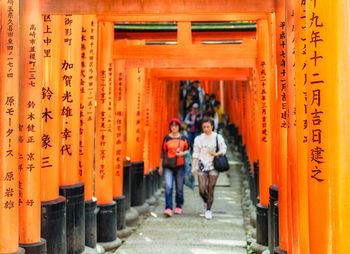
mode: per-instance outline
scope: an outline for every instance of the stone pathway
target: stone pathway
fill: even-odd
[[[243,254],[247,253],[246,240],[242,210],[241,205],[240,179],[238,169],[241,164],[234,160],[234,155],[228,151],[228,156],[231,166],[229,173],[220,174],[215,192],[214,203],[212,208],[213,214],[213,220],[206,220],[202,209],[202,201],[199,195],[197,185],[193,191],[185,186],[184,194],[185,198],[185,202],[182,215],[174,215],[170,218],[163,217],[164,203],[164,197],[160,198],[158,206],[152,211],[150,215],[142,224],[123,244],[115,253],[120,254],[192,254]]]

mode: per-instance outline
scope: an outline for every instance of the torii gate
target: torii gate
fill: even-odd
[[[107,102],[112,103],[112,84],[104,81],[112,79],[112,61],[123,61],[128,69],[151,68],[150,77],[177,79],[183,76],[178,72],[185,69],[194,75],[209,77],[203,74],[222,68],[221,75],[236,79],[242,78],[242,73],[231,74],[242,68],[250,68],[249,85],[239,85],[228,91],[230,98],[235,98],[231,109],[235,123],[239,128],[251,163],[258,159],[260,163],[260,205],[258,214],[258,241],[266,245],[266,215],[269,186],[276,183],[279,188],[280,240],[276,253],[344,253],[350,248],[348,238],[350,228],[348,219],[350,167],[348,157],[350,144],[349,95],[349,2],[344,0],[318,2],[297,0],[199,1],[169,1],[151,0],[146,2],[137,0],[126,1],[96,1],[45,0],[42,9],[38,1],[21,1],[23,14],[21,30],[23,60],[31,61],[18,73],[19,62],[18,1],[3,1],[1,38],[7,39],[1,48],[2,65],[4,72],[1,82],[0,98],[1,132],[0,136],[2,188],[0,193],[1,213],[0,251],[6,253],[12,253],[18,250],[18,234],[22,245],[29,248],[41,244],[38,227],[27,231],[24,225],[18,233],[18,190],[20,189],[20,201],[25,201],[26,208],[21,208],[21,223],[39,223],[38,206],[38,170],[34,170],[38,159],[34,156],[38,147],[23,143],[22,137],[31,143],[34,138],[41,143],[34,133],[38,118],[34,118],[41,103],[40,89],[30,89],[23,84],[40,81],[40,64],[33,64],[36,49],[40,50],[40,44],[36,44],[34,29],[41,36],[40,26],[29,26],[39,24],[41,14],[73,14],[73,30],[80,33],[79,18],[75,19],[74,15],[97,15],[96,19],[106,27],[100,29],[110,41],[105,43],[106,48],[100,48],[99,82],[107,87],[109,94]],[[113,22],[159,22],[178,21],[177,45],[126,45],[121,42],[113,42]],[[258,21],[257,42],[249,35],[238,45],[201,45],[191,32],[191,21],[232,21]],[[70,143],[65,141],[73,135],[65,131],[72,127],[78,128],[79,120],[70,121],[68,107],[71,100],[70,93],[77,99],[79,95],[77,85],[62,94],[65,111],[60,118],[63,122],[63,144],[61,152],[69,154]],[[83,187],[76,184],[79,179],[78,170],[71,174],[67,169],[71,161],[67,160],[63,164],[66,178],[60,179],[64,186],[74,185],[82,196]],[[165,99],[156,99],[167,90],[156,81],[153,108],[166,107]],[[67,60],[62,67],[66,70],[62,77],[68,88],[74,65]],[[112,119],[108,108],[100,106],[105,99],[102,88],[98,93],[98,113],[103,115],[105,109],[109,112],[106,122]],[[66,56],[81,44],[67,34],[67,41],[73,40],[64,47]],[[19,77],[22,81],[21,119],[14,111],[19,103],[18,88]],[[104,142],[106,129],[98,129],[99,141]],[[159,138],[165,131],[164,125],[153,140],[160,142]],[[62,188],[60,194],[74,195],[70,189]],[[163,113],[156,121],[160,125],[167,117]],[[100,170],[100,176],[111,175],[111,171]],[[28,127],[18,131],[19,120]],[[144,74],[130,72],[142,81]],[[249,110],[242,108],[243,101],[250,105]],[[152,153],[152,161],[156,167],[156,153]],[[114,198],[110,190],[103,198]],[[108,188],[112,189],[112,180],[108,177]],[[22,156],[16,155],[19,135],[19,151]],[[246,119],[254,119],[257,128]],[[21,179],[19,189],[17,185],[19,171]],[[274,73],[277,61],[277,82]],[[76,143],[78,135],[69,140]],[[18,161],[26,170],[18,168]],[[103,127],[104,121],[100,116],[99,121]],[[225,39],[225,34],[221,34],[219,39]],[[64,199],[54,204],[64,204]],[[50,193],[57,197],[57,190]],[[36,207],[36,213],[32,212],[31,207]],[[57,67],[62,63],[52,62]],[[29,42],[35,45],[29,49]],[[51,67],[51,62],[44,67]],[[54,181],[53,188],[59,181]]]

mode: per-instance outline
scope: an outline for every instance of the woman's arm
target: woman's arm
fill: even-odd
[[[196,171],[195,166],[198,159],[197,158],[193,158],[192,160],[192,164],[191,173],[194,177],[196,173]]]
[[[219,134],[217,134],[218,140],[219,151],[217,152],[211,152],[211,155],[215,157],[218,156],[225,155],[227,150],[227,147],[222,136]]]
[[[162,176],[163,172],[163,158],[161,158],[159,164],[160,162],[159,167],[159,171],[158,171],[160,176]]]

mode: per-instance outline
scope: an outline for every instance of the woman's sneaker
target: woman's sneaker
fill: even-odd
[[[209,220],[213,219],[212,218],[212,211],[211,210],[207,210],[205,213],[205,218]]]
[[[181,214],[182,213],[182,209],[177,207],[176,208],[174,212],[176,214]]]
[[[164,215],[168,217],[171,217],[172,215],[172,210],[169,208],[168,208],[164,211]]]

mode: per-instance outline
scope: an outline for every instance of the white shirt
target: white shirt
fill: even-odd
[[[223,138],[221,135],[216,133],[217,132],[212,132],[211,135],[207,135],[203,133],[195,138],[194,143],[193,149],[193,153],[192,157],[198,159],[196,164],[195,166],[198,171],[200,163],[200,162],[204,165],[203,171],[207,171],[212,170],[214,169],[213,162],[214,157],[210,153],[211,151],[216,152],[216,136],[218,136],[218,141],[219,151],[226,155],[227,147]]]

